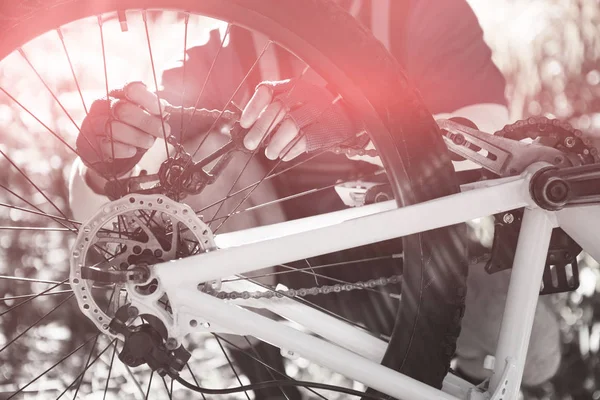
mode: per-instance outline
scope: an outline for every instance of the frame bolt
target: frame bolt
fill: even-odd
[[[464,145],[466,141],[465,137],[461,134],[457,134],[451,138],[455,145],[462,146]]]
[[[299,355],[293,351],[292,350],[280,349],[280,354],[284,357],[293,360],[295,360],[299,358]]]
[[[175,350],[179,345],[178,340],[172,337],[170,338],[168,338],[166,342],[166,348],[169,350]]]
[[[514,221],[514,215],[511,213],[507,213],[503,215],[503,222],[506,224],[512,224]]]
[[[570,136],[566,138],[565,137],[564,143],[565,147],[570,148],[572,148],[576,145],[576,141],[574,137]]]

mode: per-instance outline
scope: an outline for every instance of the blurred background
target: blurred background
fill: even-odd
[[[591,0],[470,0],[483,28],[496,62],[509,81],[507,95],[513,120],[539,115],[564,119],[585,132],[600,134],[600,1]],[[81,97],[55,31],[23,47],[28,58],[74,119],[70,121],[22,56],[14,54],[0,63],[0,86],[16,98],[52,130],[60,133],[73,145],[79,124],[93,100],[106,95],[98,26],[95,19],[70,24],[63,32],[82,92]],[[9,384],[25,370],[29,375],[42,370],[48,361],[41,357],[67,353],[76,348],[72,337],[90,337],[96,330],[81,320],[74,300],[68,301],[68,293],[53,295],[24,306],[22,312],[1,314],[33,293],[48,288],[48,284],[0,280],[0,348],[33,323],[38,322],[26,336],[0,353],[0,393],[13,390]],[[68,209],[67,182],[72,156],[43,126],[4,93],[0,91],[0,150],[17,149],[11,153],[15,166],[0,158],[0,202],[60,216],[31,185],[24,181],[17,167],[28,175],[60,209]],[[596,262],[583,256],[581,263],[581,287],[576,292],[555,296],[556,313],[561,320],[564,358],[558,376],[543,387],[525,391],[528,399],[600,399],[600,270]],[[52,282],[63,279],[68,268],[68,252],[74,236],[67,228],[12,230],[6,226],[48,227],[47,219],[18,208],[0,207],[0,274],[42,278]],[[130,33],[122,35],[114,18],[105,21],[108,85],[113,88],[135,80],[153,82],[141,20],[130,20]],[[182,58],[183,28],[180,17],[174,13],[150,14],[150,32],[157,71],[162,71]],[[209,341],[195,355],[204,360],[201,383],[212,388],[236,384],[215,341]],[[36,389],[63,388],[70,383],[85,360],[75,356],[43,379]],[[216,25],[214,20],[194,16],[190,22],[188,48],[208,41],[207,28]],[[288,371],[294,378],[304,379],[329,373],[300,360]],[[129,372],[120,367],[113,373],[131,387],[131,394],[141,390],[125,378]],[[46,320],[37,321],[63,301],[69,303]],[[330,376],[329,383],[341,383],[343,378]],[[104,390],[104,382],[98,381],[91,386]]]

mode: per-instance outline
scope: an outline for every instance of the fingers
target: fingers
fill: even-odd
[[[273,136],[265,151],[266,157],[272,160],[282,157],[282,160],[287,161],[296,157],[306,151],[306,138],[296,140],[299,130],[295,122],[289,118],[283,121],[286,114],[284,107],[279,101],[272,103],[273,97],[272,90],[266,86],[259,86],[253,96],[244,109],[240,121],[240,125],[246,129],[250,129],[244,139],[244,146],[250,150],[255,150],[261,142],[280,122],[282,124]]]
[[[265,152],[266,157],[272,160],[274,160],[284,155],[283,150],[287,148],[294,140],[298,134],[299,130],[296,124],[293,120],[288,118],[283,121],[277,131],[273,136]]]
[[[265,86],[259,86],[253,96],[244,109],[240,120],[240,124],[243,128],[248,129],[256,122],[263,111],[271,102],[273,97],[271,89]]]
[[[113,106],[113,114],[115,118],[122,122],[149,134],[156,138],[162,138],[165,134],[168,138],[171,132],[170,125],[162,121],[159,116],[153,115],[147,111],[128,101],[124,100],[118,100]]]
[[[155,137],[124,123],[117,121],[111,121],[109,126],[105,129],[107,130],[106,134],[108,138],[112,138],[114,141],[140,148],[149,149],[155,143]]]
[[[102,153],[106,159],[124,159],[134,157],[137,151],[137,148],[133,146],[117,142],[113,142],[111,143],[109,139],[103,139],[100,144],[100,149]]]
[[[307,140],[305,136],[302,136],[298,141],[294,141],[287,146],[292,146],[291,149],[286,148],[281,152],[282,160],[285,162],[289,161],[297,157],[306,152],[307,148]]]
[[[278,125],[283,119],[286,113],[281,102],[270,103],[260,115],[244,138],[244,144],[247,149],[252,150],[256,149],[266,135]]]
[[[165,108],[169,103],[161,99],[161,107],[159,110],[158,96],[154,93],[149,91],[144,83],[140,82],[133,82],[126,85],[123,89],[126,98],[131,102],[138,105],[153,115],[158,116],[165,112]]]

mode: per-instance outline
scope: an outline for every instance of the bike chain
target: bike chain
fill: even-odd
[[[358,149],[346,147],[335,147],[328,151],[337,155],[344,154],[348,157],[362,156],[375,157],[379,157],[378,153],[376,149],[368,149],[360,148]]]
[[[204,292],[220,299],[228,300],[245,299],[269,299],[286,297],[291,298],[304,297],[331,293],[348,292],[356,290],[365,290],[400,283],[403,275],[393,275],[389,277],[383,277],[360,282],[330,285],[326,285],[299,289],[273,290],[261,291],[234,291],[228,292],[205,288]],[[490,254],[488,253],[478,257],[474,257],[469,260],[469,264],[472,265],[489,260]]]
[[[495,135],[518,141],[526,139],[541,140],[540,144],[550,146],[569,154],[577,157],[577,161],[582,164],[591,164],[600,162],[599,151],[594,145],[592,138],[586,135],[580,130],[575,128],[568,123],[557,119],[551,119],[544,117],[531,117],[524,120],[520,120],[512,124],[507,125],[493,134]]]
[[[259,291],[233,291],[229,292],[210,289],[206,289],[205,292],[214,296],[220,299],[230,300],[243,299],[266,299],[281,298],[285,297],[292,298],[304,297],[324,294],[346,292],[357,290],[366,290],[393,284],[397,284],[401,282],[402,275],[393,275],[389,277],[383,277],[361,282],[319,286],[315,287],[298,289],[275,290]]]

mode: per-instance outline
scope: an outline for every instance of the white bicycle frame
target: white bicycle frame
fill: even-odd
[[[596,227],[600,225],[600,207],[592,206],[567,208],[557,212],[544,211],[534,203],[529,193],[529,182],[534,172],[546,165],[540,163],[532,165],[522,176],[486,181],[464,186],[461,193],[399,209],[393,202],[379,203],[297,221],[287,222],[216,236],[217,243],[224,249],[153,266],[153,273],[169,296],[176,326],[183,333],[202,331],[221,332],[255,336],[292,354],[296,354],[389,395],[401,399],[513,399],[518,395],[552,229],[559,225],[594,258],[600,261],[600,249]],[[220,279],[284,263],[464,222],[521,207],[525,207],[495,359],[493,374],[485,391],[449,374],[441,391],[378,364],[386,349],[386,343],[362,330],[288,298],[281,298],[266,301],[257,299],[224,301],[197,290],[197,283]],[[303,326],[312,333],[306,333],[252,311],[244,307],[268,309]],[[234,285],[224,289],[240,290]],[[255,290],[258,286],[241,290]]]

